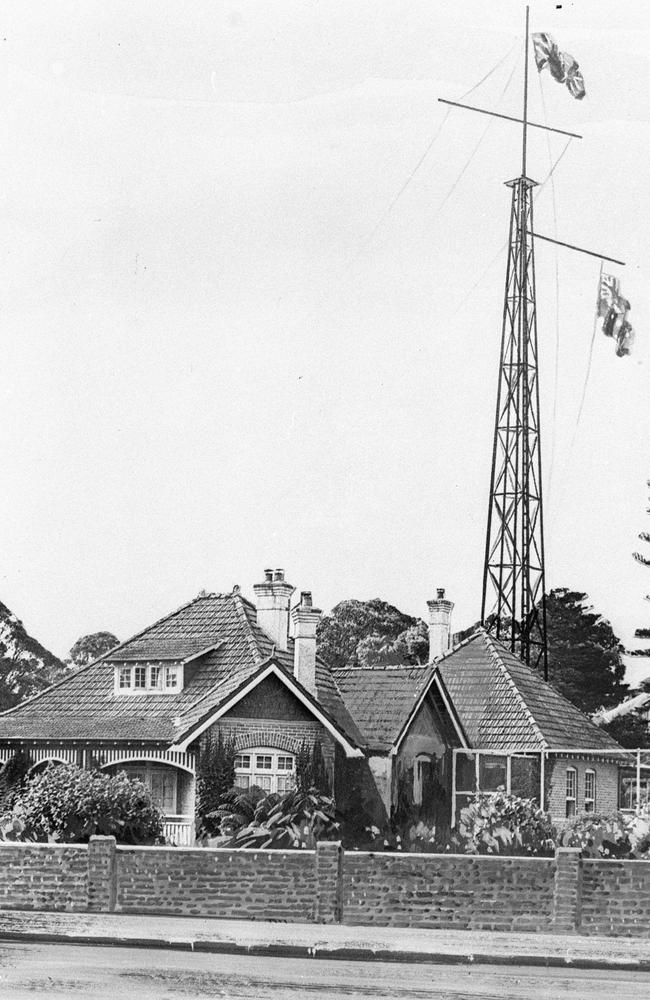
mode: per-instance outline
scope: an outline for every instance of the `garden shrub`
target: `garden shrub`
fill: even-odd
[[[234,763],[236,752],[234,737],[224,738],[220,730],[216,737],[209,732],[201,744],[197,768],[196,788],[197,792],[197,830],[210,837],[218,833],[218,820],[214,819],[216,811],[226,796],[233,788],[235,777]]]
[[[143,782],[128,778],[125,772],[114,774],[84,770],[72,765],[49,765],[45,770],[28,780],[14,806],[13,815],[24,827],[24,838],[41,841],[53,840],[66,843],[85,842],[93,835],[113,835],[119,843],[136,844],[152,844],[161,840],[163,835],[163,814],[153,805],[150,791]]]
[[[560,846],[580,848],[583,858],[642,858],[646,856],[650,847],[650,823],[647,816],[628,816],[618,812],[609,814],[593,813],[586,813],[575,818],[565,826],[560,835]]]
[[[549,817],[534,800],[506,794],[503,790],[488,794],[477,793],[465,808],[461,810],[457,832],[452,839],[452,846],[468,854],[484,854],[497,853],[513,855],[549,855],[554,852],[555,830]]]
[[[338,839],[339,825],[335,818],[335,805],[333,799],[314,791],[306,792],[294,790],[282,796],[268,795],[258,801],[251,821],[237,831],[228,845],[237,848],[266,848],[289,849],[306,847],[313,848],[317,841]]]

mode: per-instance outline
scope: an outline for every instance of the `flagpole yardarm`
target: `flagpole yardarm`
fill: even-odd
[[[463,103],[442,98],[438,98],[438,102],[452,106],[488,115],[517,123],[522,124],[523,120],[514,116],[511,116],[489,110],[467,105]],[[541,129],[574,138],[583,139],[582,135],[550,126],[528,121],[527,123],[528,127]]]
[[[625,266],[625,262],[612,258],[604,254],[584,249],[540,234],[535,232],[536,233],[529,233],[535,238],[561,246],[591,256],[623,266]]]

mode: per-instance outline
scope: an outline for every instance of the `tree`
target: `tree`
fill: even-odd
[[[642,553],[634,552],[633,557],[637,563],[647,568],[650,567],[650,558]],[[650,640],[650,628],[646,627],[642,627],[635,630],[635,637],[639,639]],[[650,657],[650,648],[645,648],[628,651],[629,655]],[[650,533],[643,531],[639,535],[639,539],[650,544]],[[650,594],[645,596],[645,600],[650,601]],[[645,511],[650,514],[650,507]],[[650,488],[650,479],[647,484]]]
[[[296,785],[299,790],[305,793],[315,790],[326,795],[330,795],[330,782],[322,751],[321,741],[317,738],[311,747],[305,740],[300,746],[296,755]]]
[[[615,718],[608,724],[602,727],[623,747],[632,749],[643,748],[650,748],[650,731],[647,720],[637,711],[630,711]]]
[[[593,610],[586,594],[564,588],[558,588],[551,591],[546,600],[549,678],[554,687],[581,710],[589,714],[602,707],[611,707],[622,701],[629,689],[623,680],[625,669],[622,659],[623,649],[609,622]]]
[[[50,764],[40,773],[29,779],[14,806],[14,814],[24,825],[24,834],[27,839],[44,840],[52,839],[63,843],[86,842],[93,835],[113,835],[118,842],[131,844],[154,843],[163,836],[164,820],[162,813],[153,804],[150,791],[142,781],[128,778],[125,772],[110,775],[104,772],[84,770],[73,765]]]
[[[32,697],[64,676],[67,670],[66,665],[28,634],[23,624],[5,605],[0,602],[0,710],[8,709],[28,698]]]
[[[205,736],[200,749],[197,773],[197,814],[209,835],[215,834],[220,822],[212,818],[228,792],[233,788],[235,780],[235,737],[225,738],[220,730],[216,737],[210,733]]]
[[[83,636],[76,641],[70,650],[69,657],[72,664],[75,668],[84,667],[109,651],[119,644],[119,640],[110,632],[100,631],[95,633]]]
[[[317,634],[319,655],[333,668],[360,665],[359,644],[373,635],[384,641],[385,647],[395,642],[404,632],[419,624],[419,620],[403,613],[393,606],[376,598],[368,601],[345,600],[336,605],[330,614],[323,617],[319,625]],[[366,658],[373,655],[370,651],[378,645],[374,640],[362,648],[361,652]],[[401,645],[398,654],[402,655]]]

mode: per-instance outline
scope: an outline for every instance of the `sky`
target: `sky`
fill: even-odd
[[[380,597],[417,616],[441,585],[455,604],[453,628],[461,629],[479,618],[509,207],[508,180],[520,172],[520,127],[459,109],[448,114],[438,97],[458,100],[487,75],[467,101],[518,117],[522,102],[524,5],[510,0],[434,4],[418,0],[159,2],[6,2],[0,13],[1,68],[0,452],[4,464],[0,532],[0,597],[46,647],[63,656],[80,635],[106,628],[123,639],[206,589],[226,592],[237,582],[250,597],[266,566],[279,567],[325,611],[341,599]],[[535,200],[536,231],[613,256],[638,337],[632,357],[616,359],[611,342],[597,332],[581,420],[577,420],[592,336],[599,260],[538,242],[536,249],[548,586],[583,590],[627,644],[637,626],[650,624],[650,576],[631,559],[648,524],[650,321],[650,196],[645,176],[650,143],[650,13],[645,3],[532,3],[531,31],[548,31],[580,62],[588,95],[580,103],[546,74],[530,73],[530,118],[582,135],[580,140],[531,129],[528,173],[541,182],[565,151]],[[633,681],[650,673],[648,661],[635,660],[627,675]]]

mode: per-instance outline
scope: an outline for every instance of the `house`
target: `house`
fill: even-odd
[[[616,808],[618,784],[617,744],[481,628],[459,644],[451,645],[450,619],[453,606],[441,592],[429,603],[431,662],[425,665],[332,671],[316,654],[316,630],[321,614],[306,591],[291,608],[293,589],[280,570],[266,570],[262,582],[254,586],[255,605],[235,587],[229,593],[203,594],[158,621],[75,674],[28,701],[0,715],[0,761],[8,761],[19,749],[28,752],[34,769],[54,761],[125,771],[144,780],[166,815],[166,835],[177,844],[193,843],[197,763],[204,741],[220,732],[234,738],[236,785],[280,792],[291,788],[298,748],[320,741],[337,804],[347,816],[382,827],[396,818],[419,816],[444,827],[454,823],[459,809],[474,791],[503,787],[543,797],[554,816],[562,818],[583,810]]]

